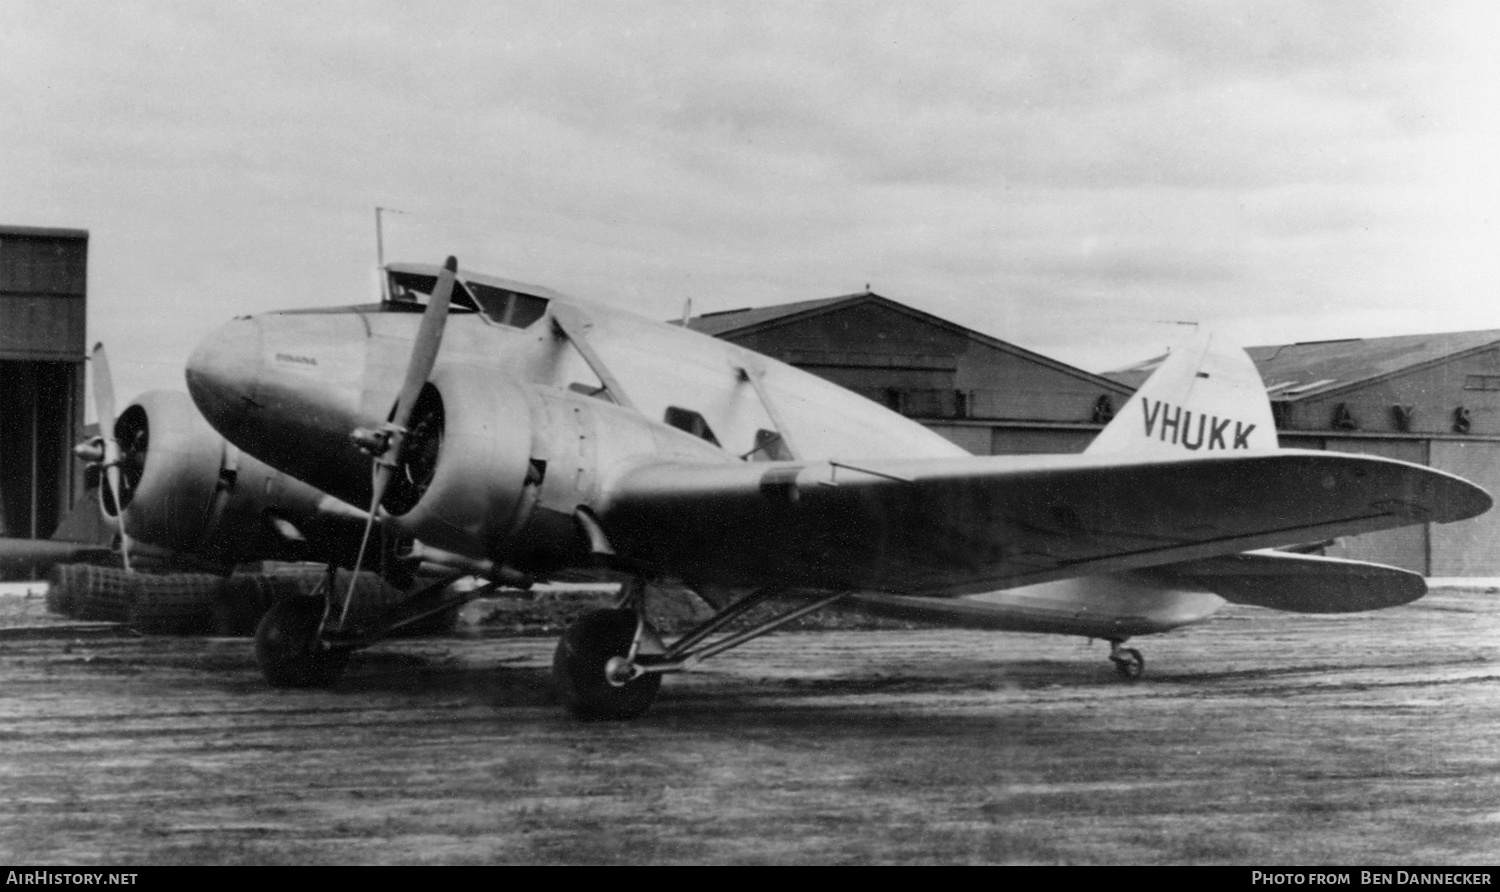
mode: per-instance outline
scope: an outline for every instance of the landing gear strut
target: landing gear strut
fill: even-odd
[[[1122,647],[1125,639],[1110,639],[1111,649],[1109,658],[1114,664],[1117,672],[1121,677],[1130,680],[1136,680],[1143,674],[1145,662],[1141,653],[1135,649]]]

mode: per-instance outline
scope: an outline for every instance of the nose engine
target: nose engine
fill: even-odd
[[[485,375],[467,365],[439,368],[421,392],[415,404],[394,476],[382,499],[382,508],[400,530],[427,545],[461,554],[505,555],[507,539],[525,526],[535,504],[540,477],[539,468],[533,466],[531,409],[526,394],[514,382]]]

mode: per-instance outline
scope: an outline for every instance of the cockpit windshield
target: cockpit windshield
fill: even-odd
[[[519,328],[525,328],[540,319],[547,309],[548,303],[546,299],[520,292],[469,281],[468,287],[485,315],[495,322]]]
[[[479,313],[494,323],[520,328],[528,327],[543,316],[548,306],[547,299],[516,290],[478,282],[471,279],[459,279],[455,284],[449,312],[464,313]],[[436,287],[437,275],[405,270],[389,269],[388,273],[389,289],[389,303],[397,307],[417,308],[424,304]]]

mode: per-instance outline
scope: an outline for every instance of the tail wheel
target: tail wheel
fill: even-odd
[[[661,676],[653,672],[620,684],[610,681],[606,674],[606,665],[612,658],[628,656],[635,634],[638,616],[630,609],[595,611],[582,616],[572,623],[561,637],[554,656],[552,676],[555,690],[562,704],[576,717],[587,720],[620,720],[633,718],[645,712],[654,701],[661,684]]]
[[[1141,677],[1144,671],[1145,661],[1141,653],[1133,648],[1120,648],[1109,658],[1114,662],[1117,673],[1122,677],[1128,680],[1135,680]]]
[[[274,687],[301,688],[315,688],[328,687],[335,683],[345,669],[350,653],[347,649],[329,648],[319,638],[319,629],[323,620],[324,602],[321,598],[289,597],[274,603],[261,619],[255,635],[255,652],[257,661],[267,682]]]

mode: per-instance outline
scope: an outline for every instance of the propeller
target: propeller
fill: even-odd
[[[384,495],[397,465],[414,406],[433,369],[442,340],[458,266],[456,258],[449,256],[446,261],[425,310],[417,332],[401,390],[390,418],[374,438],[362,438],[361,443],[373,456],[372,481],[372,495],[363,536],[340,617],[342,627],[352,601],[358,574],[362,567],[374,523]]]
[[[102,444],[102,464],[109,495],[115,509],[115,515],[120,525],[122,561],[127,572],[131,571],[130,554],[130,539],[126,530],[123,494],[122,451],[115,435],[115,406],[112,377],[102,342],[96,344],[91,356],[95,403]]]

